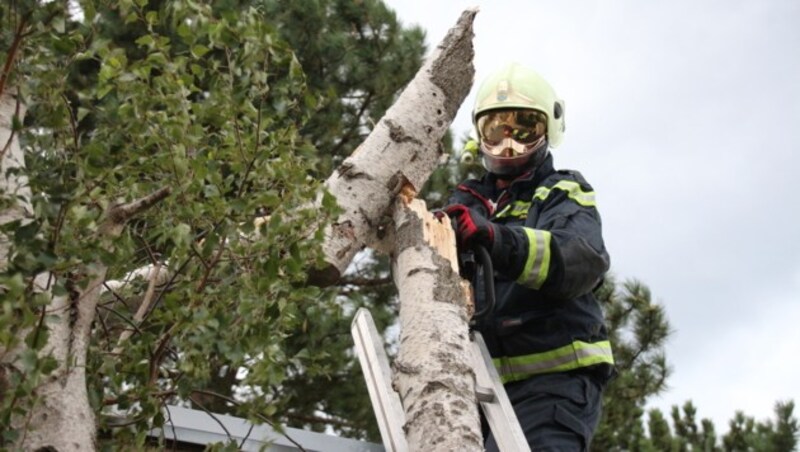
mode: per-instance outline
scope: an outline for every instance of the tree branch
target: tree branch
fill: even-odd
[[[229,440],[234,440],[231,434],[223,422],[220,421],[215,414],[210,411],[202,404],[198,401],[190,394],[189,399],[199,407],[217,423],[225,432]]]
[[[115,293],[123,289],[135,279],[140,277],[150,282],[159,273],[159,269],[163,263],[155,262],[155,263],[145,265],[129,272],[120,280],[115,280],[105,281],[104,284],[105,291],[109,291],[122,302],[125,301]],[[156,285],[164,284],[160,280],[167,278],[162,274],[160,278],[157,279]]]
[[[148,286],[143,299],[133,319],[133,323],[136,325],[140,324],[140,323],[150,308],[157,283],[160,280],[159,273],[161,269],[160,263],[157,262],[150,273],[149,278]],[[134,329],[126,328],[121,334],[116,347],[112,352],[114,354],[118,354],[122,352],[122,344],[132,336]]]
[[[13,126],[13,118],[10,118],[9,137],[7,141],[0,152],[0,160],[2,160],[6,153],[10,148],[16,136],[16,131]],[[15,110],[14,117],[20,118],[20,112],[21,102],[19,97],[15,97]],[[2,96],[1,92],[0,96]]]
[[[11,72],[11,68],[16,59],[19,48],[23,38],[25,36],[24,31],[28,24],[28,20],[30,17],[30,13],[21,19],[15,31],[14,38],[8,51],[6,60],[1,74],[0,75],[0,96],[5,92],[5,87],[8,79]]]
[[[361,124],[361,119],[369,107],[374,93],[373,91],[369,91],[366,96],[359,110],[355,116],[355,125],[342,136],[338,143],[334,145],[334,146],[330,152],[331,155],[337,155],[350,140],[357,134]]]
[[[232,398],[215,392],[204,390],[193,390],[192,392],[211,396],[216,397],[233,404],[237,406],[241,406],[241,403]],[[277,431],[278,431],[274,423],[265,416],[259,413],[255,413],[256,417],[257,417],[265,423]],[[300,444],[284,432],[280,432],[286,439],[295,445],[298,449],[302,451],[307,451]]]
[[[108,220],[113,225],[119,225],[123,224],[130,219],[164,199],[171,193],[171,188],[167,186],[159,189],[149,195],[126,204],[117,205],[110,208],[108,214]]]

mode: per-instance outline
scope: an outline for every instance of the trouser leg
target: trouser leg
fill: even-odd
[[[536,376],[527,380],[506,385],[506,390],[532,451],[587,451],[600,418],[602,401],[602,387],[587,375],[579,373],[557,373]],[[487,451],[498,451],[497,443],[491,433],[485,432],[485,446]]]

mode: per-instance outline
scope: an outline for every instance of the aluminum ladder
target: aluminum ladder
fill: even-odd
[[[383,346],[383,338],[378,332],[370,312],[365,308],[360,308],[355,314],[351,327],[355,347],[366,382],[370,398],[376,416],[385,450],[393,452],[407,452],[408,447],[403,430],[405,418],[399,396],[392,388],[389,361]],[[476,395],[481,408],[500,450],[504,452],[531,451],[480,333],[473,331],[471,335],[471,350],[476,379]]]

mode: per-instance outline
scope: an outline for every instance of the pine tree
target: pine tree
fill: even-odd
[[[654,409],[649,411],[648,416],[649,450],[664,451],[670,451],[675,450],[676,445],[669,425],[663,414],[660,410]]]
[[[648,397],[658,393],[665,388],[670,369],[666,361],[664,349],[670,329],[663,307],[652,302],[650,290],[638,281],[624,282],[619,289],[612,277],[608,277],[602,286],[597,291],[597,295],[604,309],[619,374],[608,386],[604,395],[604,414],[593,443],[598,450],[637,449],[646,436],[643,423],[644,406]]]
[[[393,102],[400,89],[410,81],[420,67],[426,50],[423,31],[417,27],[404,27],[390,8],[381,0],[368,0],[356,2],[344,0],[321,0],[297,2],[288,2],[277,0],[255,0],[254,4],[263,9],[264,13],[281,37],[292,46],[305,72],[309,88],[322,96],[316,113],[305,125],[301,131],[318,149],[324,162],[319,168],[319,174],[324,178],[359,145]]]
[[[796,450],[798,443],[798,434],[800,430],[797,419],[794,415],[794,401],[787,402],[777,402],[774,409],[776,420],[756,421],[753,417],[747,416],[742,412],[737,412],[729,425],[729,432],[722,437],[723,450],[733,452],[754,450],[758,451],[781,452],[788,452]]]
[[[770,443],[774,451],[786,451],[795,450],[798,445],[798,434],[800,434],[800,427],[797,419],[794,415],[794,408],[795,406],[792,400],[787,402],[777,402],[775,408],[777,420],[775,427],[771,436]]]
[[[683,416],[681,410],[676,406],[672,407],[671,415],[676,436],[679,441],[679,450],[685,450],[694,449],[700,447],[701,443],[700,438],[700,434],[695,419],[696,410],[691,401],[687,401],[683,407]]]

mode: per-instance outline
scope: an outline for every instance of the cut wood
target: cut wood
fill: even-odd
[[[425,207],[424,202],[417,200],[408,201],[400,198],[395,211],[397,253],[392,265],[400,299],[400,321],[401,331],[399,353],[394,363],[394,382],[404,408],[406,423],[404,427],[410,450],[451,451],[483,450],[483,446],[475,388],[475,375],[472,364],[468,325],[470,310],[469,284],[458,275],[456,258],[455,235],[447,217],[440,223]]]

